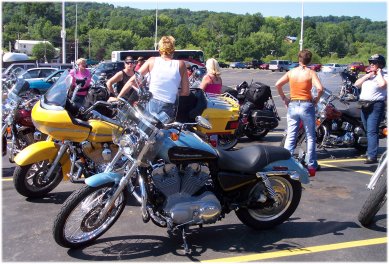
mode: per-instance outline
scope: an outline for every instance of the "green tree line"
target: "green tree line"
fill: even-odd
[[[180,8],[158,10],[158,38],[163,35],[175,36],[177,49],[200,49],[204,51],[207,58],[214,57],[224,61],[248,61],[254,59],[261,59],[265,61],[276,58],[296,61],[299,48],[300,30],[300,18],[282,17],[265,17],[260,13],[242,15],[225,12],[195,11]],[[77,6],[77,35],[79,46],[79,56],[99,60],[110,59],[111,51],[133,49],[154,49],[155,21],[155,10],[142,10],[129,7],[116,7],[112,4],[83,2],[69,2],[65,4],[67,54],[72,54],[76,25],[76,4]],[[356,17],[316,16],[318,17],[304,17],[304,47],[314,51],[314,62],[319,63],[334,61],[341,63],[360,61],[367,63],[367,58],[374,53],[386,54],[387,33],[387,23],[373,21]],[[62,25],[62,2],[3,2],[2,8],[3,50],[7,50],[10,43],[14,43],[17,39],[38,40],[49,40],[57,49],[62,47],[61,31]],[[297,42],[291,43],[284,40],[287,35],[297,37]]]

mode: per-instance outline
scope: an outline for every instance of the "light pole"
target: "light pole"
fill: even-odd
[[[65,1],[63,0],[62,3],[62,28],[61,32],[62,44],[62,63],[66,63],[66,38],[65,21]]]
[[[155,40],[154,47],[156,51],[157,49],[157,44],[158,46],[157,40],[158,24],[158,1],[156,1],[156,8],[155,23]]]

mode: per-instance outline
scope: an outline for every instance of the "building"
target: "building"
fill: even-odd
[[[32,55],[32,50],[35,45],[40,43],[44,43],[51,44],[49,41],[45,41],[29,40],[16,40],[14,47],[18,52],[27,54],[28,55]]]

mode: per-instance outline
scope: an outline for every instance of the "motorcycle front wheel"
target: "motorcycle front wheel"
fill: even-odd
[[[270,129],[258,128],[247,128],[245,131],[245,135],[251,140],[260,140],[268,134],[269,130]]]
[[[89,244],[105,233],[117,220],[123,211],[128,199],[128,192],[126,191],[121,192],[108,212],[102,219],[98,218],[101,211],[116,189],[116,185],[113,183],[108,183],[101,186],[95,187],[86,186],[76,191],[66,200],[61,209],[54,222],[53,230],[53,237],[58,245],[69,248],[75,248],[85,246]]]
[[[361,224],[366,227],[370,225],[372,223],[373,219],[377,213],[386,201],[387,185],[387,176],[383,174],[384,175],[381,175],[376,184],[374,189],[370,191],[369,195],[367,199],[363,205],[361,211],[359,212],[358,219]],[[383,173],[386,173],[386,169],[385,172]]]
[[[61,166],[58,166],[52,174],[50,178],[46,178],[47,173],[51,167],[51,163],[47,160],[23,166],[16,166],[13,176],[13,182],[16,190],[20,194],[26,197],[33,198],[38,198],[44,196],[58,186],[62,179],[63,178]]]
[[[302,187],[300,182],[292,179],[287,175],[285,176],[273,176],[269,177],[270,182],[276,194],[275,203],[271,205],[266,205],[261,209],[239,208],[235,213],[241,222],[250,227],[257,230],[269,229],[284,222],[293,214],[300,202],[302,191]],[[249,198],[254,195],[257,198],[258,190],[265,188],[262,183],[259,183],[250,190]]]

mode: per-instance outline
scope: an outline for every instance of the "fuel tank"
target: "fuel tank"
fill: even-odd
[[[112,137],[113,131],[119,129],[118,127],[112,124],[103,121],[97,120],[89,120],[88,122],[91,127],[91,131],[89,135],[87,140],[91,141],[92,142],[108,142],[112,141]]]
[[[42,132],[58,140],[70,140],[76,142],[81,142],[87,139],[91,130],[91,126],[86,122],[77,119],[71,118],[66,110],[62,108],[51,110],[41,107],[41,103],[39,100],[34,106],[32,110],[32,120],[36,128]]]
[[[159,145],[158,156],[166,161],[174,163],[177,162],[195,162],[212,160],[217,159],[218,156],[216,150],[193,133],[188,131],[182,131],[179,135],[178,140],[172,140],[169,134],[175,131],[169,130],[163,130],[161,134],[157,140],[161,140]]]

